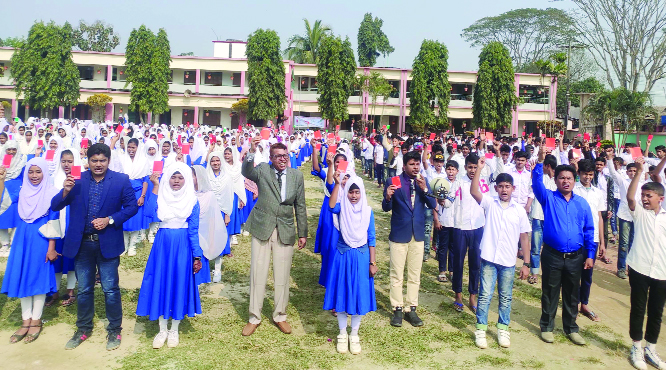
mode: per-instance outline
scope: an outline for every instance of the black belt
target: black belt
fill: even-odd
[[[95,241],[99,241],[99,235],[97,234],[83,234],[83,240]]]
[[[569,259],[574,258],[583,253],[584,248],[582,247],[575,251],[571,252],[561,252],[545,244],[544,243],[544,247],[546,247],[553,253],[559,255],[564,259]]]

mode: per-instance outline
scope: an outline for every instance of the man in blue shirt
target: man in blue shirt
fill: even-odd
[[[578,333],[579,328],[576,322],[578,311],[579,292],[582,270],[593,268],[597,245],[594,241],[594,224],[590,206],[585,199],[573,193],[575,182],[575,168],[568,165],[561,165],[555,168],[555,182],[558,190],[553,191],[546,189],[543,180],[543,163],[546,152],[541,147],[538,164],[534,167],[532,185],[535,197],[542,206],[544,214],[543,233],[544,246],[541,257],[542,277],[542,315],[540,320],[541,338],[548,343],[553,343],[554,320],[559,302],[560,289],[562,293],[562,307],[563,329],[571,341],[579,346],[587,343]]]

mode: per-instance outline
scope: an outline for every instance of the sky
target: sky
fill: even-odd
[[[290,36],[304,33],[304,17],[312,23],[318,19],[330,26],[335,34],[349,37],[356,52],[358,28],[366,11],[384,20],[383,30],[396,51],[386,59],[380,58],[376,66],[387,67],[409,68],[418,52],[421,42],[425,39],[434,39],[446,44],[449,50],[449,66],[451,70],[465,71],[477,69],[479,49],[470,47],[460,36],[462,30],[480,18],[497,15],[512,9],[534,7],[542,8],[553,7],[569,9],[575,5],[570,1],[551,2],[547,0],[485,0],[377,1],[339,0],[335,1],[269,0],[222,1],[208,0],[195,0],[129,1],[125,0],[103,1],[68,0],[50,1],[21,0],[3,2],[0,26],[0,38],[26,35],[35,20],[54,21],[59,24],[69,21],[75,27],[80,19],[90,23],[98,19],[112,25],[121,38],[121,43],[115,51],[123,52],[131,30],[144,24],[155,32],[164,27],[169,36],[173,55],[192,51],[198,56],[213,56],[213,40],[237,39],[246,40],[248,35],[258,28],[274,29],[281,38],[283,50]]]

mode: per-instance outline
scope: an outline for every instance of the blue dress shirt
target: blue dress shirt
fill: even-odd
[[[572,193],[568,202],[558,190],[553,191],[546,189],[543,180],[543,164],[539,163],[534,167],[532,186],[535,197],[542,206],[544,215],[543,230],[543,240],[545,244],[558,251],[564,253],[574,252],[585,246],[587,252],[587,258],[595,259],[597,245],[594,241],[594,225],[591,208],[585,199]]]
[[[89,201],[88,212],[86,215],[86,222],[84,228],[84,234],[94,234],[98,232],[92,224],[92,221],[98,217],[98,213],[101,207],[102,199],[101,197],[104,185],[104,178],[98,182],[91,178],[89,192]]]

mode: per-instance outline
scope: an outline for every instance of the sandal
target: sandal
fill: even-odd
[[[613,263],[612,259],[609,258],[604,256],[604,257],[600,259],[600,260],[606,264],[611,264]]]
[[[528,283],[531,284],[535,284],[539,281],[538,280],[537,276],[536,276],[532,275],[534,276],[529,276],[528,279]]]
[[[39,327],[39,331],[37,333],[31,334],[27,334],[25,339],[24,342],[24,343],[28,344],[34,342],[40,335],[42,331],[43,327],[43,323],[41,321],[39,325],[31,325],[31,327]]]
[[[459,312],[463,312],[464,310],[464,305],[462,303],[454,302],[454,309]]]
[[[471,311],[475,314],[476,314],[477,308],[477,306],[472,306],[470,305],[469,307]]]
[[[75,303],[76,301],[76,296],[72,295],[73,296],[69,296],[66,300],[63,300],[61,304],[63,307],[67,307]]]
[[[22,334],[13,334],[10,338],[10,343],[13,344],[17,343],[24,339],[26,337],[27,333],[27,330],[26,333]],[[21,328],[29,329],[31,327],[22,325]]]
[[[332,316],[336,317],[338,316],[336,311],[337,310],[334,309],[330,310],[330,312]]]
[[[56,302],[56,301],[60,299],[58,293],[56,293],[46,299],[45,307],[49,307],[53,306]]]
[[[598,322],[601,321],[599,317],[592,311],[589,311],[585,312],[581,311],[580,313],[584,316],[588,318],[592,321],[594,322]]]
[[[437,279],[438,282],[443,283],[448,282],[448,278],[447,278],[446,274],[440,274]]]

